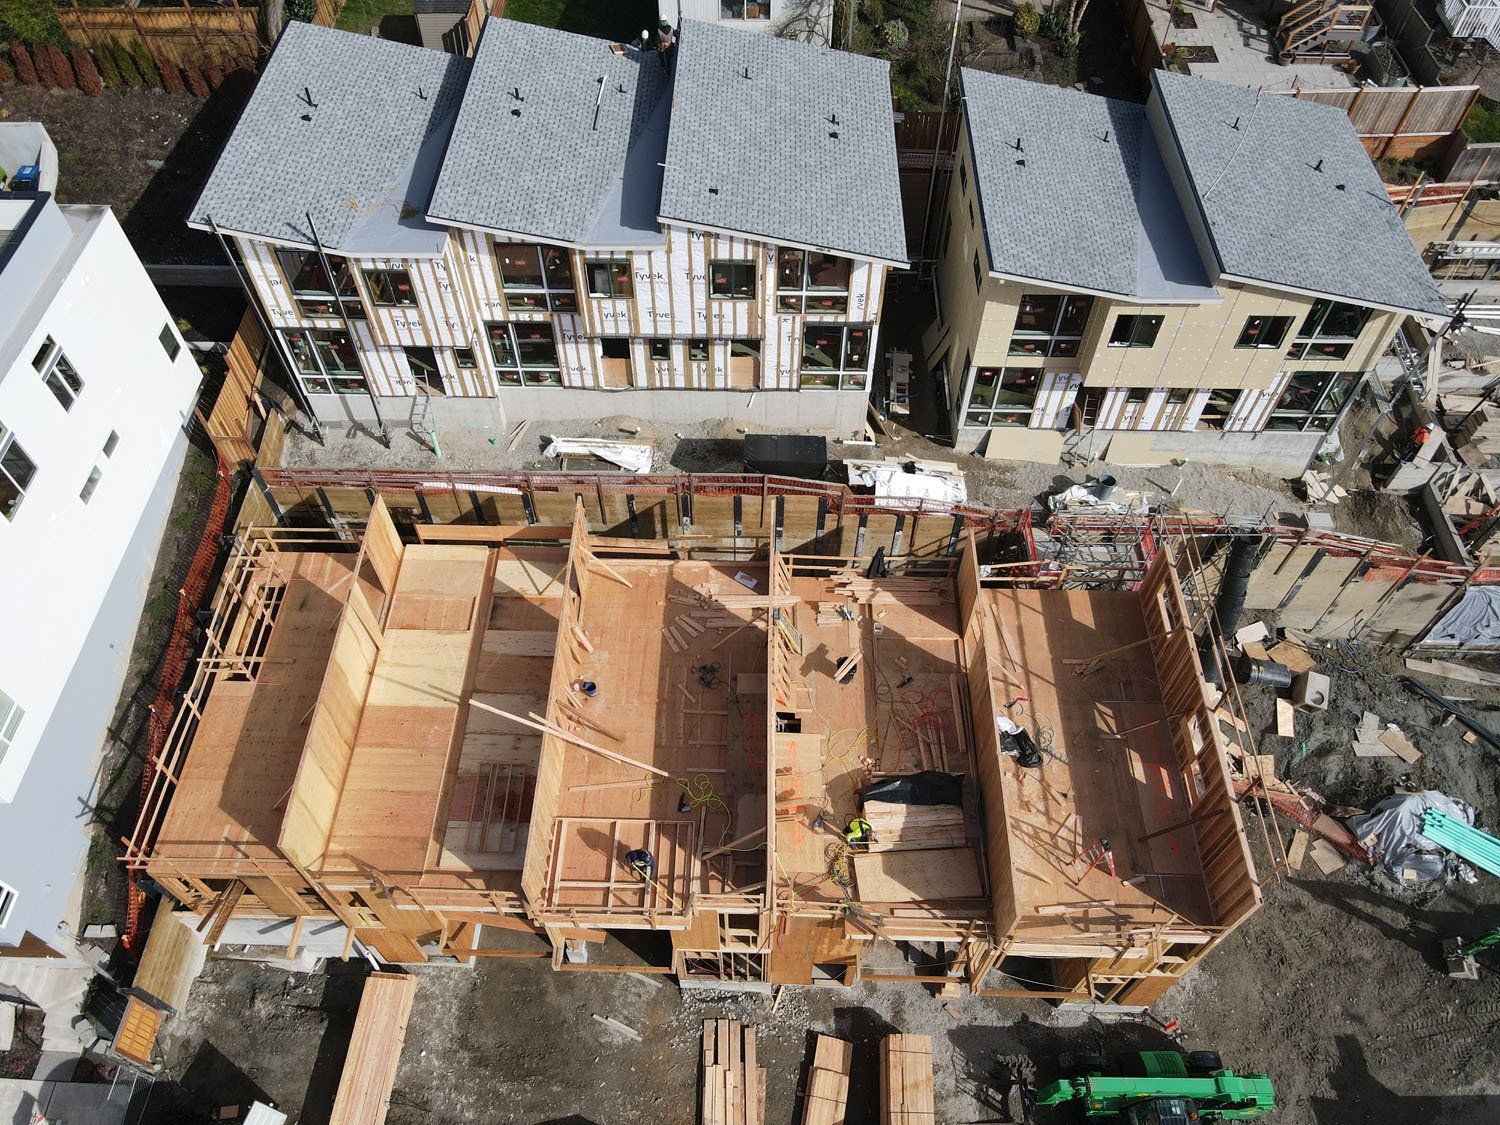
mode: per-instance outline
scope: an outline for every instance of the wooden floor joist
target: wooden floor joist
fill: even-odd
[[[385,1122],[416,986],[416,978],[405,974],[373,973],[366,979],[329,1125],[381,1125]]]
[[[765,1104],[765,1069],[756,1064],[755,1028],[742,1025],[738,1020],[718,1019],[704,1021],[700,1118],[701,1125],[763,1125]]]
[[[849,1074],[852,1055],[852,1044],[832,1036],[818,1035],[802,1103],[801,1125],[844,1125],[849,1085]]]
[[[886,1037],[881,1043],[881,1125],[935,1125],[933,1084],[932,1041],[929,1035],[897,1034]]]

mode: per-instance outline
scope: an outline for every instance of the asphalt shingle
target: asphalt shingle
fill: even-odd
[[[1341,109],[1290,97],[1158,71],[1151,78],[1206,223],[1223,274],[1414,313],[1443,317],[1448,311],[1349,119]]]
[[[669,78],[655,53],[626,48],[620,54],[609,41],[506,20],[489,20],[479,44],[464,100],[428,211],[433,219],[537,238],[589,246],[655,245],[661,241],[655,215],[669,108]]]
[[[189,217],[190,224],[207,227],[210,217],[224,230],[303,244],[312,242],[305,214],[311,212],[321,240],[330,248],[352,253],[429,254],[441,249],[446,233],[422,218],[440,157],[462,95],[469,60],[440,52],[295,21],[289,23]]]
[[[1013,277],[1147,300],[1214,299],[1214,295],[1140,105],[965,68],[961,80],[987,248],[993,271]]]
[[[907,255],[890,99],[889,65],[884,61],[694,21],[684,21],[677,50],[674,101],[660,209],[662,218],[891,262],[906,263]]]

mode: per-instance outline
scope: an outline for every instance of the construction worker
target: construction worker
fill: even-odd
[[[851,845],[873,843],[873,829],[868,821],[856,816],[849,821],[844,833],[846,842]]]
[[[643,848],[628,851],[625,858],[628,867],[648,883],[654,882],[656,867],[654,856],[647,850]]]
[[[676,37],[670,24],[666,19],[659,22],[656,37],[656,45],[663,71],[669,70],[669,56],[676,45]]]

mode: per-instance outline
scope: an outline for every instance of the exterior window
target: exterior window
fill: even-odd
[[[708,263],[710,283],[710,296],[714,298],[741,300],[753,300],[756,296],[756,263],[748,260],[712,260]]]
[[[968,426],[1028,425],[1043,376],[1041,368],[980,368],[976,370],[964,421]]]
[[[354,347],[347,333],[339,330],[318,329],[285,332],[285,335],[305,390],[310,394],[357,394],[366,392],[365,379]]]
[[[506,308],[515,311],[552,311],[575,312],[579,308],[574,278],[568,252],[560,248],[525,244],[501,244],[496,247],[500,273],[505,292]]]
[[[656,362],[670,362],[672,358],[672,341],[667,338],[650,338],[648,342],[648,354],[651,361]]]
[[[765,21],[771,19],[771,0],[720,0],[721,19],[728,19],[752,21]]]
[[[1325,432],[1331,430],[1358,384],[1361,376],[1359,372],[1295,371],[1272,411],[1266,429]]]
[[[32,366],[39,374],[44,372],[56,348],[56,344],[52,337],[47,336],[32,360]]]
[[[556,341],[550,324],[540,323],[499,324],[493,323],[486,326],[495,365],[497,381],[503,385],[558,387],[562,385]]]
[[[689,339],[687,345],[689,362],[707,362],[710,357],[710,345],[708,339]]]
[[[1293,359],[1346,359],[1371,315],[1368,308],[1318,298],[1313,305],[1286,355]]]
[[[17,892],[7,884],[0,883],[0,928],[8,923],[9,917],[17,899]]]
[[[1110,347],[1125,347],[1148,348],[1153,346],[1164,318],[1159,315],[1124,314],[1117,317],[1109,341]]]
[[[961,160],[959,163],[959,179],[962,192],[967,192],[968,186],[968,179],[966,167],[966,162]]]
[[[1238,389],[1217,389],[1210,392],[1208,399],[1199,417],[1198,429],[1223,430],[1238,404],[1242,392]]]
[[[453,352],[455,365],[460,370],[473,370],[478,369],[474,349],[469,347],[454,347]]]
[[[1235,348],[1276,349],[1281,347],[1293,321],[1293,317],[1279,316],[1252,316],[1247,318],[1245,325],[1235,345]]]
[[[102,451],[105,457],[112,457],[119,443],[119,436],[117,432],[111,431],[102,447]]]
[[[777,280],[778,294],[777,309],[782,312],[814,312],[844,314],[848,312],[848,293],[852,264],[849,259],[819,252],[788,248],[778,250]]]
[[[946,258],[949,250],[952,228],[952,215],[945,216],[943,231],[940,242],[940,249],[939,258]]]
[[[175,361],[181,350],[181,344],[171,325],[166,323],[159,334],[159,340],[170,362]]]
[[[391,307],[415,307],[417,303],[413,285],[408,271],[401,269],[365,270],[365,278],[371,292],[372,301],[376,306]]]
[[[625,260],[584,260],[584,269],[589,296],[622,299],[633,299],[633,282],[630,262]]]
[[[405,347],[403,351],[413,378],[418,382],[420,388],[431,394],[444,395],[446,391],[441,373],[436,362],[435,349],[428,347]]]
[[[328,255],[328,263],[336,275],[331,283],[317,252],[277,250],[277,258],[302,315],[309,317],[345,316],[351,319],[365,319],[365,312],[351,266],[347,259],[336,255]]]
[[[972,263],[974,279],[976,287],[976,291],[982,291],[983,283],[983,273],[978,252],[976,251]]]
[[[98,467],[93,467],[80,492],[80,499],[84,504],[88,503],[102,477],[102,470]]]
[[[9,520],[13,519],[36,472],[36,466],[16,440],[14,434],[0,423],[0,514]]]
[[[54,348],[50,358],[45,364],[43,378],[45,385],[65,410],[69,410],[83,389],[82,380],[71,363],[60,349]]]
[[[24,710],[4,692],[0,692],[0,762],[4,759],[12,744],[20,724],[24,717]],[[4,896],[8,894],[13,898],[14,892],[0,883],[0,925],[3,925],[8,908],[5,904]]]
[[[1016,322],[1008,350],[1010,355],[1075,357],[1079,354],[1081,338],[1092,308],[1093,298],[1086,296],[1070,296],[1022,294]]]
[[[731,358],[738,357],[750,358],[758,360],[761,354],[761,341],[757,339],[734,339],[730,341],[729,352]]]
[[[871,325],[811,324],[805,327],[802,359],[801,386],[805,389],[863,389],[867,387],[870,362]]]

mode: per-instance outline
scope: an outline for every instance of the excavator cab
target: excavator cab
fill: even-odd
[[[1200,1119],[1196,1104],[1191,1098],[1161,1097],[1146,1103],[1127,1107],[1123,1116],[1128,1125],[1195,1125]]]

